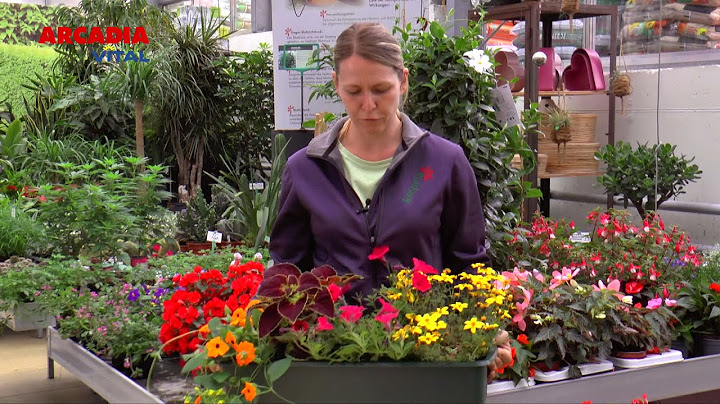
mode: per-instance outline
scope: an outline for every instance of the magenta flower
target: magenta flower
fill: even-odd
[[[341,317],[346,321],[350,323],[355,323],[361,318],[364,307],[355,305],[348,305],[337,308],[341,314]]]
[[[323,316],[318,318],[317,324],[318,324],[316,329],[319,331],[328,331],[333,330],[333,326],[326,317]]]

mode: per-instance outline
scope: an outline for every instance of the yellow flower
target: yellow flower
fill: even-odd
[[[425,344],[429,345],[438,340],[440,336],[436,333],[427,333],[423,335],[419,337],[418,336],[418,341]]]
[[[397,330],[392,336],[393,340],[396,341],[401,338],[404,339],[408,338],[407,337],[407,333],[405,328],[404,328]]]
[[[410,292],[408,292],[407,295],[407,300],[409,303],[413,303],[415,300],[415,299],[414,295]]]
[[[462,290],[468,289],[469,290],[473,290],[473,286],[470,284],[459,284],[454,286],[455,289]]]
[[[402,297],[402,293],[388,293],[387,297],[392,300],[397,300],[401,298]]]
[[[447,323],[444,321],[438,321],[436,324],[436,328],[439,330],[447,328]]]
[[[438,313],[441,315],[449,315],[448,307],[446,306],[439,308],[436,309],[436,313]]]
[[[444,274],[450,274],[452,272],[449,268],[445,268],[442,272]]]
[[[461,302],[457,302],[450,305],[450,307],[454,310],[458,312],[461,312],[468,307],[468,303]]]
[[[413,334],[418,334],[418,335],[423,333],[423,329],[421,327],[415,326],[416,327],[412,327],[411,332]]]
[[[498,295],[500,296],[494,296],[487,299],[485,301],[486,304],[489,305],[493,304],[502,305],[504,301],[504,296]]]
[[[472,332],[471,333],[475,334],[476,330],[480,328],[482,328],[482,323],[475,317],[473,317],[469,320],[465,321],[464,326],[464,330],[469,330]]]

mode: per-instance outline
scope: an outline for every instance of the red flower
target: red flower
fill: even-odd
[[[373,260],[378,260],[384,263],[386,263],[385,254],[389,251],[389,247],[386,245],[382,245],[384,246],[378,246],[374,247],[372,252],[368,255],[368,259]]]
[[[714,282],[710,284],[710,289],[711,289],[717,292],[720,292],[720,285]]]
[[[298,320],[292,324],[292,329],[297,332],[304,332],[308,330],[309,326],[307,322],[303,320]]]
[[[592,401],[590,400],[586,400],[588,401],[583,401],[582,404],[592,404]]]
[[[152,248],[156,253],[160,251],[161,249],[161,245],[159,244],[154,244],[152,247]]]
[[[625,290],[627,294],[636,294],[641,292],[644,288],[643,284],[639,282],[633,281],[629,282],[627,282],[625,286]]]
[[[379,313],[373,318],[384,325],[389,332],[391,328],[391,321],[397,317],[399,312],[394,306],[383,299],[379,298],[382,307]]]
[[[417,271],[413,273],[412,282],[414,288],[423,293],[428,291],[432,287],[426,275],[422,272]]]
[[[527,335],[523,334],[521,334],[516,337],[517,341],[525,345],[526,345],[529,343]]]
[[[361,318],[364,308],[361,306],[349,305],[337,308],[341,314],[341,317],[346,321],[352,323],[356,322]]]
[[[18,188],[14,185],[10,184],[12,185],[9,185],[5,188],[9,191],[17,191]]]

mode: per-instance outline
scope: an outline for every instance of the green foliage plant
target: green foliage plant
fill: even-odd
[[[24,98],[31,99],[33,92],[24,86],[38,76],[45,76],[51,68],[57,54],[52,48],[35,45],[27,45],[0,43],[0,110],[13,111],[17,117],[22,116],[25,111]],[[0,3],[1,8],[6,3]]]
[[[162,175],[163,167],[148,165],[148,172],[139,173],[138,167],[146,160],[128,156],[123,162],[108,158],[83,164],[61,163],[57,164],[56,173],[60,179],[58,183],[40,186],[40,194],[47,200],[37,205],[39,214],[38,218],[46,224],[50,241],[55,250],[64,254],[76,257],[80,255],[102,259],[116,256],[122,252],[124,241],[142,238],[143,220],[148,214],[159,209],[160,202],[169,198],[169,193],[162,188],[167,179]]]
[[[676,146],[666,143],[650,145],[638,145],[634,151],[629,143],[619,142],[615,146],[609,145],[604,146],[600,151],[595,153],[595,158],[607,164],[606,172],[596,180],[605,188],[606,193],[614,195],[621,195],[635,207],[642,218],[646,217],[647,212],[657,210],[663,202],[674,198],[683,193],[686,185],[699,179],[702,172],[696,164],[692,164],[694,157],[689,159],[684,155],[677,156],[675,152]]]
[[[227,171],[221,171],[221,177],[210,176],[227,196],[231,205],[222,213],[223,217],[231,222],[239,222],[239,226],[244,229],[245,233],[241,238],[249,244],[258,247],[266,244],[266,238],[270,233],[277,217],[279,197],[281,185],[281,179],[287,160],[285,152],[287,141],[281,133],[275,136],[275,148],[277,152],[272,162],[271,171],[269,180],[263,183],[263,188],[261,192],[251,189],[247,175],[243,173],[223,160]]]
[[[13,44],[37,44],[43,28],[50,26],[56,26],[56,22],[55,7],[51,7],[39,6],[35,4],[28,4],[0,3],[0,43]]]
[[[207,202],[201,190],[199,190],[192,199],[191,199],[184,210],[178,213],[178,222],[179,240],[195,242],[205,242],[207,237],[207,232],[215,229],[217,218],[216,206],[214,202]]]
[[[41,252],[44,246],[45,230],[43,224],[35,219],[23,208],[22,204],[7,198],[0,197],[0,261],[13,256],[27,257],[37,252]]]
[[[260,50],[241,53],[235,57],[226,59],[226,75],[222,75],[225,82],[221,85],[217,96],[224,98],[227,109],[226,116],[231,118],[223,120],[225,124],[221,129],[218,138],[222,139],[223,149],[233,151],[230,155],[236,154],[242,163],[239,169],[243,171],[250,170],[262,173],[262,161],[271,159],[271,148],[270,133],[274,126],[274,95],[272,62],[273,58],[271,49],[265,44],[261,44]]]

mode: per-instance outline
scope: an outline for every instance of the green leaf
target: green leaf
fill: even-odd
[[[290,358],[284,358],[284,359],[274,362],[268,367],[267,372],[267,378],[269,383],[272,383],[277,380],[284,375],[291,365],[293,360]]]
[[[222,383],[226,381],[230,376],[230,373],[226,372],[216,372],[218,373],[213,373],[213,380],[218,383]]]
[[[716,306],[713,306],[710,315],[708,316],[708,320],[716,317],[720,316],[720,307]]]
[[[569,367],[568,374],[571,380],[572,379],[576,379],[582,377],[582,373],[580,369],[577,365],[573,365]]]
[[[224,386],[215,381],[213,374],[206,374],[202,375],[194,377],[194,383],[198,384],[205,388],[212,389],[218,389]]]
[[[187,373],[191,371],[204,364],[207,359],[207,355],[205,351],[201,353],[196,353],[186,362],[181,371],[181,373]]]
[[[538,333],[533,340],[533,343],[543,341],[549,340],[551,336],[550,329],[548,328],[542,328]]]

